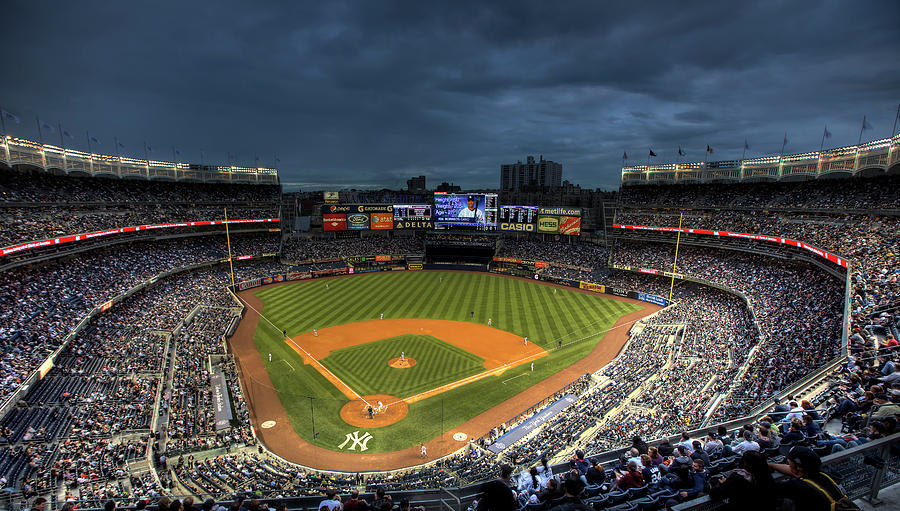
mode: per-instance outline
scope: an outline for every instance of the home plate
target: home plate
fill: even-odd
[[[268,420],[270,421],[266,421],[261,424],[261,428],[265,429],[269,429],[274,427],[276,425],[276,421]]]

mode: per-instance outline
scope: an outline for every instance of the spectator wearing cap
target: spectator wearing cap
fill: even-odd
[[[593,485],[598,485],[604,483],[606,479],[606,475],[598,458],[594,458],[591,462],[592,466],[587,472],[586,477],[588,484]]]
[[[705,465],[709,465],[710,461],[710,457],[703,448],[702,443],[698,440],[693,440],[692,443],[693,451],[690,455],[691,459],[695,460],[699,459],[703,460]]]
[[[878,408],[872,413],[872,418],[880,418],[892,416],[900,414],[900,406],[889,401],[887,394],[879,394],[874,398],[873,405]],[[900,374],[900,373],[893,373],[896,374]]]
[[[799,406],[798,402],[793,400],[789,402],[790,410],[786,415],[784,421],[791,421],[796,418],[796,419],[800,419],[804,412],[803,408]]]
[[[658,451],[661,456],[666,457],[671,457],[674,453],[674,449],[670,442],[668,438],[663,438],[660,443],[658,447]]]
[[[775,482],[775,496],[791,500],[796,511],[812,511],[832,509],[831,500],[840,500],[844,495],[842,491],[831,477],[821,471],[821,458],[811,449],[804,446],[795,446],[787,453],[788,464],[782,464],[768,463],[771,469],[788,476]]]
[[[774,480],[767,464],[766,456],[757,451],[747,451],[742,456],[738,468],[732,471],[727,477],[723,475],[710,479],[710,497],[717,501],[728,499],[727,509],[731,511],[750,511],[775,509],[776,505],[774,494]]]
[[[516,499],[510,485],[510,478],[513,472],[512,467],[506,464],[501,464],[499,468],[499,478],[482,484],[480,495],[478,502],[477,511],[513,511],[518,507]]]
[[[790,427],[788,432],[782,436],[781,440],[782,444],[792,443],[802,441],[806,439],[802,432],[802,422],[798,420],[794,421],[791,421]]]
[[[580,477],[583,483],[587,484],[586,476],[587,472],[591,466],[585,459],[583,451],[579,449],[580,450],[576,450],[575,457],[572,463],[573,468],[577,470]]]
[[[753,440],[753,435],[748,431],[743,431],[743,441],[737,445],[733,447],[733,452],[740,455],[748,451],[760,451],[760,446],[757,442]]]
[[[703,445],[703,449],[710,459],[717,459],[722,457],[724,446],[721,440],[718,439],[718,435],[714,431],[710,431],[707,436],[705,444]]]
[[[791,408],[786,403],[781,403],[779,398],[774,398],[774,408],[771,414],[774,419],[779,420],[783,420]]]
[[[708,480],[709,474],[705,467],[703,460],[695,459],[692,464],[690,474],[690,486],[681,490],[675,497],[671,498],[666,501],[666,507],[670,508],[681,502],[695,498],[708,490]]]
[[[567,476],[562,485],[564,495],[560,503],[549,509],[553,511],[592,511],[592,508],[584,504],[579,497],[584,488],[584,484],[581,479],[573,474]]]

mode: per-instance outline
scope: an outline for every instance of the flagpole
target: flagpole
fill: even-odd
[[[859,135],[857,146],[859,146],[861,143],[861,137],[863,132],[865,128],[866,122],[866,116],[864,115],[863,123],[862,124]]]
[[[42,146],[43,146],[43,142],[41,126],[40,121],[38,116],[36,114],[36,120],[38,129],[39,137],[39,141]]]
[[[824,146],[824,141],[826,136],[827,130],[827,123],[824,128],[820,148],[820,153],[823,152]]]
[[[898,108],[897,113],[895,116],[893,127],[892,126],[891,138],[893,138],[896,128],[898,119],[900,119],[900,104],[898,104]]]
[[[4,109],[0,105],[0,135],[1,133],[5,139],[5,137],[7,132],[6,131],[5,120],[6,114]]]
[[[89,132],[90,131],[86,130],[87,144],[88,145],[89,163],[90,174],[93,175],[93,155],[91,146],[91,142]]]
[[[61,122],[58,122],[59,135],[60,139],[60,145],[63,150],[65,150],[65,147],[63,139],[62,127]]]
[[[230,244],[230,237],[228,225],[227,212],[227,207],[224,207],[225,222],[226,234],[226,238],[228,250],[228,256],[230,268],[231,281],[232,285],[232,291],[236,292],[234,280],[233,266],[232,255]]]
[[[744,159],[747,146],[747,142],[745,138],[745,144],[744,144],[742,152],[741,161],[745,160]]]
[[[670,291],[668,301],[671,302],[674,287],[675,273],[677,262],[678,253],[680,241],[680,237],[683,217],[683,212],[681,212],[679,222],[677,238],[676,243],[676,248],[675,257],[673,262],[672,277],[670,287]]]
[[[783,142],[781,150],[781,155],[780,153],[781,158],[783,158],[784,150],[786,143],[786,132],[785,132],[783,140]]]

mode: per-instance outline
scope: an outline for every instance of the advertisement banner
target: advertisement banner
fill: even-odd
[[[536,261],[535,260],[534,265],[536,268],[547,268],[551,265],[547,262],[541,261]]]
[[[558,233],[559,225],[559,218],[555,216],[539,216],[537,222],[537,232],[542,233]]]
[[[519,259],[503,257],[493,257],[493,261],[500,262],[520,263],[523,262]]]
[[[273,282],[273,278],[271,277],[265,277],[263,278],[262,279],[262,283],[263,285],[267,284],[271,284]]]
[[[849,262],[845,259],[841,257],[800,241],[768,235],[739,233],[724,231],[666,227],[640,226],[631,225],[613,224],[614,228],[630,230],[642,230],[653,231],[707,235],[731,237],[784,244],[801,248],[828,260],[840,266],[845,268],[849,267]]]
[[[511,445],[515,443],[534,431],[542,425],[549,422],[566,408],[577,401],[576,395],[567,394],[543,410],[534,415],[524,422],[496,440],[487,449],[496,454],[501,452]]]
[[[501,231],[529,232],[535,232],[535,224],[514,223],[502,222],[498,224]]]
[[[559,207],[540,207],[538,211],[539,216],[540,215],[567,216],[575,216],[579,217],[582,216],[582,212],[581,208]]]
[[[394,220],[394,229],[398,230],[402,229],[406,230],[413,229],[434,229],[434,222],[431,220]]]
[[[581,234],[581,217],[575,217],[565,216],[559,218],[559,232],[560,234],[577,236]]]
[[[240,282],[237,286],[239,290],[244,290],[260,286],[261,284],[261,279],[254,279],[252,280]]]
[[[170,228],[193,227],[203,226],[224,225],[224,220],[216,220],[214,221],[200,221],[160,224],[150,224],[125,227],[95,232],[64,236],[45,240],[29,242],[11,246],[0,248],[0,257],[22,251],[77,241],[92,239],[99,237],[123,233]],[[261,219],[229,220],[227,224],[267,223],[272,222],[280,222],[277,218]]]
[[[112,307],[114,301],[110,300],[101,305],[100,310],[100,312],[104,312]]]
[[[412,263],[408,264],[408,269],[412,271],[416,271],[423,270],[423,265],[419,263]]]
[[[331,205],[322,205],[321,210],[322,214],[353,213],[393,213],[393,205],[387,204],[333,204]]]
[[[389,230],[393,228],[393,222],[394,216],[390,213],[370,213],[370,229],[375,230]]]
[[[659,273],[659,271],[655,269],[640,268],[639,267],[638,272],[642,273],[651,274],[655,275]]]
[[[365,213],[350,213],[346,215],[346,230],[368,230],[370,223],[369,214]]]
[[[637,299],[643,301],[656,304],[665,307],[667,303],[666,299],[662,297],[648,293],[638,292],[637,295]]]
[[[579,286],[582,290],[583,289],[599,293],[605,293],[605,287],[606,286],[588,282],[580,281]]]
[[[606,286],[606,293],[609,294],[616,296],[624,297],[628,297],[628,291],[624,289],[613,287]]]
[[[291,272],[286,275],[286,279],[290,281],[303,280],[312,278],[311,273],[307,272]]]
[[[380,262],[385,261],[391,261],[391,255],[375,255],[375,260]]]
[[[214,371],[210,378],[216,431],[229,428],[233,416],[226,381],[222,373],[218,371]]]
[[[324,199],[325,203],[330,204],[334,204],[339,202],[339,192],[330,192],[326,191],[324,194]]]
[[[324,231],[343,231],[347,230],[346,214],[323,214],[323,225]]]

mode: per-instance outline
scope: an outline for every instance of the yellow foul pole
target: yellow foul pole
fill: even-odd
[[[676,249],[675,256],[673,264],[672,273],[673,273],[670,286],[670,291],[668,301],[671,302],[673,292],[674,288],[675,275],[680,239],[681,229],[683,217],[683,211],[680,215],[679,222],[677,238],[676,243]]]
[[[227,207],[225,207],[224,210],[225,219],[226,235],[228,254],[229,263],[230,267],[231,281],[232,290],[236,293],[234,278],[233,267],[232,254],[230,246],[230,236],[228,226],[227,211]]]

